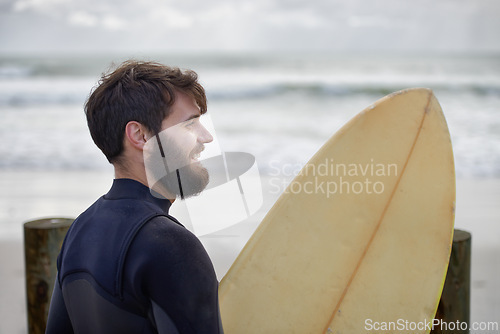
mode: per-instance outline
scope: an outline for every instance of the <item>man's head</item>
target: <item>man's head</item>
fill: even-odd
[[[103,76],[99,85],[90,96],[85,106],[88,124],[92,138],[108,159],[114,166],[117,177],[126,177],[135,179],[149,186],[168,191],[166,196],[183,194],[179,187],[183,187],[187,196],[198,193],[208,184],[208,173],[198,161],[199,154],[207,143],[213,139],[200,122],[199,118],[206,110],[206,96],[203,88],[197,81],[197,74],[191,71],[183,71],[156,63],[127,61],[111,73]],[[158,166],[164,166],[162,173],[162,184],[150,184],[151,169],[156,172]],[[151,143],[157,143],[158,151],[151,154]],[[181,173],[187,182],[180,186]],[[168,170],[167,165],[176,166],[173,170]],[[179,182],[176,187],[173,181]],[[168,177],[163,178],[166,172]]]
[[[178,93],[176,101],[172,108],[172,113],[163,121],[162,131],[147,141],[143,147],[143,155],[148,185],[157,193],[163,196],[170,194],[184,198],[200,193],[207,186],[209,179],[208,172],[199,160],[200,154],[204,149],[204,144],[212,141],[212,136],[205,128],[200,121],[200,110],[192,99],[184,93]]]
[[[88,126],[93,140],[111,163],[118,162],[123,151],[123,145],[125,130],[128,123],[132,121],[140,123],[152,134],[160,133],[163,120],[170,115],[174,104],[179,93],[185,94],[194,100],[202,114],[207,111],[206,96],[203,87],[198,83],[196,73],[192,71],[183,71],[152,62],[128,61],[121,65],[111,73],[103,75],[98,85],[88,99],[85,105],[85,110]]]

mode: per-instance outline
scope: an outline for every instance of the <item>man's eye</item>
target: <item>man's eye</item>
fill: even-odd
[[[195,125],[199,122],[199,118],[197,117],[198,118],[194,118],[190,120],[186,121],[185,126],[186,127],[190,127],[197,126]]]

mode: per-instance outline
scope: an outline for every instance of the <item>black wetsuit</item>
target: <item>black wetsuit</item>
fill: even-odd
[[[101,334],[154,333],[182,334],[187,333],[222,333],[218,302],[218,282],[211,262],[204,248],[197,238],[167,213],[171,202],[153,197],[147,187],[138,182],[128,179],[117,179],[109,192],[98,200],[75,220],[68,232],[58,259],[58,273],[50,308],[46,334],[63,333]]]

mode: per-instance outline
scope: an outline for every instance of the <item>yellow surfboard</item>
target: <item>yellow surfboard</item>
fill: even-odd
[[[221,282],[219,293],[223,326],[226,334],[337,333],[429,333],[444,282],[451,246],[454,218],[455,184],[454,163],[450,138],[446,122],[438,102],[430,89],[409,89],[392,94],[380,100],[357,115],[340,130],[314,155],[275,203]]]

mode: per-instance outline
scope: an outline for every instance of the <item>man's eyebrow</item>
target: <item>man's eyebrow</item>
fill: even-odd
[[[194,114],[192,115],[183,121],[184,122],[186,122],[196,118],[198,118],[202,115],[200,114]]]

